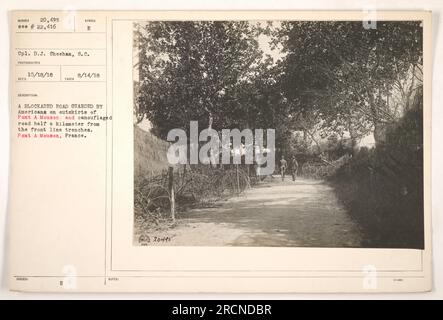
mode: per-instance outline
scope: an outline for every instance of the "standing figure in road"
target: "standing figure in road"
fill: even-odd
[[[280,169],[282,180],[283,181],[284,181],[286,169],[287,169],[287,162],[284,158],[284,157],[283,155],[280,161]]]
[[[299,166],[298,162],[297,161],[295,156],[293,156],[291,162],[291,172],[293,181],[297,180],[296,179]]]

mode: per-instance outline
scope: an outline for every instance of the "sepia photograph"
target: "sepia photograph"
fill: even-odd
[[[424,249],[423,116],[423,26],[421,21],[138,21],[133,23],[133,145],[134,150],[133,191],[133,246],[294,247]]]
[[[386,11],[381,7],[327,5],[321,6],[237,8],[227,4],[225,8],[158,9],[96,10],[13,10],[8,13],[9,28],[4,28],[9,44],[7,64],[9,156],[7,198],[5,288],[13,295],[76,293],[146,294],[148,298],[185,295],[278,294],[289,297],[296,293],[308,297],[313,293],[350,299],[357,293],[363,297],[374,295],[419,297],[418,293],[435,291],[440,268],[438,220],[439,185],[438,132],[442,109],[434,106],[441,99],[438,46],[443,34],[437,33],[441,8],[434,4],[397,5]],[[206,312],[196,304],[169,304],[167,315],[220,315],[214,303]],[[227,304],[223,314],[264,314],[258,304]]]

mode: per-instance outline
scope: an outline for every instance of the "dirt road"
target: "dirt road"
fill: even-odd
[[[210,246],[247,246],[344,247],[360,247],[361,236],[357,226],[349,217],[344,209],[338,202],[331,187],[324,182],[316,180],[298,179],[294,182],[289,179],[282,182],[280,177],[274,177],[246,191],[242,195],[218,202],[212,208],[194,209],[180,216],[179,223],[176,227],[166,231],[151,232],[147,237],[148,241],[145,245],[178,245],[185,246],[189,245]]]

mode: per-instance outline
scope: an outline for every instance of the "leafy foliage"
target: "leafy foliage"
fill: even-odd
[[[366,245],[375,247],[382,246],[413,248],[423,248],[424,244],[423,233],[423,144],[422,104],[421,99],[417,98],[412,109],[407,111],[403,118],[388,129],[386,143],[370,150],[364,148],[346,165],[339,169],[331,181],[335,186],[338,196],[347,207],[352,217],[358,221],[366,235]]]
[[[284,71],[281,81],[282,89],[296,113],[303,118],[300,122],[300,129],[307,130],[316,126],[322,120],[321,126],[314,131],[326,131],[340,133],[347,130],[353,138],[361,137],[383,124],[394,122],[398,118],[388,101],[393,93],[395,83],[420,69],[422,62],[422,33],[420,22],[395,22],[379,21],[376,29],[365,29],[361,22],[285,22],[282,29],[276,32],[274,41],[283,41],[283,46],[287,54],[281,66]]]
[[[250,97],[254,94],[253,82],[260,70],[263,53],[259,48],[257,38],[259,27],[247,22],[155,22],[139,27],[137,31],[140,51],[139,56],[140,88],[137,98],[138,104],[137,114],[139,119],[146,117],[153,123],[153,130],[164,139],[171,128],[188,129],[190,120],[197,120],[202,127],[210,126],[217,130],[223,128],[244,127],[246,122],[250,122],[255,104],[249,102]]]

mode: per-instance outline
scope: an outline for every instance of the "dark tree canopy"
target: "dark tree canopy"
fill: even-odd
[[[245,22],[154,22],[140,27],[137,31],[140,42],[139,64],[140,86],[138,98],[138,118],[145,116],[152,122],[155,132],[163,139],[171,128],[188,128],[190,120],[197,120],[202,128],[210,126],[216,129],[244,126],[250,121],[252,112],[247,107],[254,107],[249,100],[254,94],[254,82],[261,65],[262,53],[257,42],[258,26]]]
[[[378,21],[376,29],[365,29],[361,22],[283,22],[283,27],[275,33],[274,41],[282,41],[286,57],[282,63],[282,90],[296,111],[306,119],[318,116],[323,120],[324,127],[335,131],[346,130],[357,136],[365,135],[369,130],[376,130],[378,125],[393,122],[396,118],[389,106],[389,98],[397,81],[406,77],[410,73],[416,73],[422,63],[422,28],[419,22],[390,22]]]
[[[354,143],[372,131],[377,142],[382,139],[385,127],[399,119],[411,105],[417,90],[421,87],[422,59],[422,27],[419,21],[377,21],[377,29],[365,29],[361,21],[348,21],[282,22],[273,27],[271,23],[255,23],[243,21],[189,21],[185,22],[154,22],[136,25],[135,34],[136,45],[139,49],[136,66],[139,78],[136,84],[136,117],[140,121],[146,117],[151,123],[155,134],[164,139],[171,128],[188,129],[190,120],[198,121],[200,129],[211,127],[218,131],[224,128],[275,128],[278,148],[290,150],[294,141],[293,132],[304,131],[304,146],[309,139],[320,150],[321,141],[333,136],[341,138],[346,131]],[[263,52],[258,39],[263,36],[275,47],[279,47],[282,58],[278,61]]]

